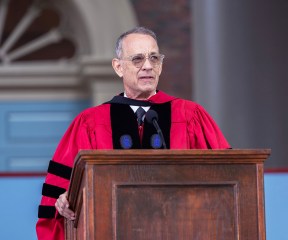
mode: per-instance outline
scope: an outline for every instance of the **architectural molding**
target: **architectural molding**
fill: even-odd
[[[131,4],[128,0],[121,0],[117,1],[111,0],[65,0],[61,1],[53,0],[49,1],[45,0],[39,5],[32,6],[24,16],[22,23],[18,23],[18,27],[10,37],[10,39],[6,44],[6,48],[2,48],[3,63],[0,67],[0,89],[1,95],[0,100],[11,99],[15,96],[15,99],[27,99],[48,98],[55,99],[55,97],[61,99],[71,97],[71,100],[84,97],[93,99],[94,104],[104,98],[102,89],[106,89],[104,95],[113,95],[120,88],[121,84],[111,65],[111,61],[114,55],[114,49],[116,38],[123,32],[137,25],[137,21],[133,10]],[[32,42],[13,51],[10,55],[6,55],[5,49],[11,47],[25,30],[42,8],[44,6],[48,6],[54,8],[60,14],[60,26]],[[75,43],[76,49],[75,56],[71,59],[61,59],[54,61],[48,61],[44,59],[40,61],[12,62],[18,57],[47,45],[65,37],[70,39]],[[7,6],[8,0],[0,0],[3,6]],[[5,10],[0,16],[5,17]],[[78,94],[79,91],[85,94]]]
[[[14,88],[18,89],[21,87],[34,87],[32,88],[41,87],[45,88],[48,87],[55,87],[53,88],[62,87],[72,87],[79,86],[81,83],[79,77],[79,66],[75,64],[45,64],[39,64],[35,63],[34,65],[30,64],[16,64],[5,66],[0,68],[0,87],[4,87],[14,89]]]

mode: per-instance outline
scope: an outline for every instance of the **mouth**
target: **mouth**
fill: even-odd
[[[155,78],[152,76],[140,76],[139,79],[142,80],[152,80]]]

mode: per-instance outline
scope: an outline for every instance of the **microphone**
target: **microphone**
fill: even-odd
[[[151,109],[149,109],[145,115],[145,117],[147,121],[149,124],[153,124],[162,141],[164,149],[168,149],[167,148],[163,134],[161,128],[159,126],[157,120],[158,122],[158,116],[157,112]]]

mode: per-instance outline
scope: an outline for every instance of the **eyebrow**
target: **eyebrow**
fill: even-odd
[[[131,55],[132,56],[143,55],[147,55],[144,53],[139,53]],[[149,52],[148,55],[154,54],[158,54],[158,52]]]

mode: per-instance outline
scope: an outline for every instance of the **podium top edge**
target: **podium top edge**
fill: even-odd
[[[208,154],[206,155],[229,154],[235,155],[242,154],[246,155],[255,154],[265,154],[270,155],[271,153],[271,149],[172,149],[144,149],[122,150],[116,150],[112,149],[102,150],[93,149],[93,150],[90,149],[88,150],[83,149],[79,151],[78,155],[92,155],[97,154],[95,155],[101,154],[99,155],[106,154],[119,155],[123,155],[124,153],[128,155],[133,154],[138,154],[140,153],[149,155],[152,154],[160,155],[165,154],[169,154],[176,155],[180,153],[189,155],[192,154],[199,155]]]
[[[169,157],[169,158],[174,157],[180,159],[188,159],[186,158],[194,159],[204,158],[203,159],[209,158],[216,159],[223,158],[252,159],[264,159],[268,158],[271,153],[271,149],[214,149],[209,149],[201,150],[197,149],[179,150],[145,150],[139,149],[137,150],[80,150],[77,155],[75,159],[75,163],[80,159],[90,160],[105,159],[113,159],[121,157],[125,157],[127,159],[133,159],[142,160],[153,156],[153,159],[161,159]]]

